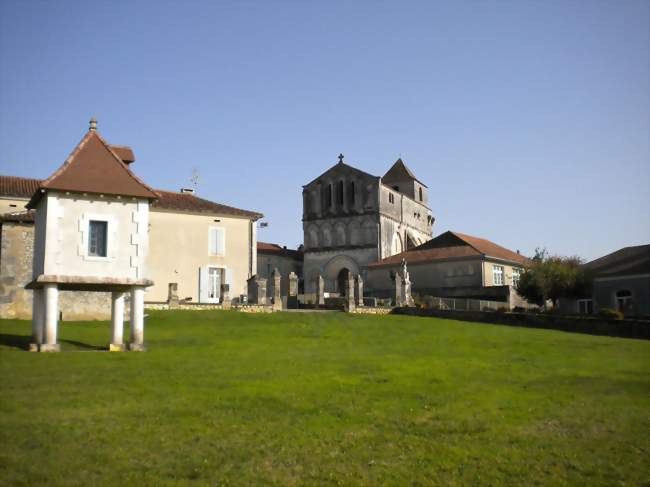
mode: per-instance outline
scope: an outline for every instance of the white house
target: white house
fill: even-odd
[[[123,321],[125,293],[131,293],[131,337],[129,345],[130,350],[143,350],[144,289],[152,284],[147,269],[149,210],[150,203],[157,198],[157,194],[134,175],[112,147],[96,132],[96,122],[93,118],[88,132],[61,167],[41,184],[26,207],[35,210],[35,223],[33,279],[26,287],[34,290],[32,321],[33,339],[32,350],[45,351],[58,351],[57,335],[59,314],[58,307],[58,290],[87,291],[112,292],[112,332],[110,350],[123,350]]]

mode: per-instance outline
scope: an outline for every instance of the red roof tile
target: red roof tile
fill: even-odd
[[[102,194],[128,196],[151,199],[156,199],[157,196],[152,189],[141,181],[127,166],[95,130],[90,129],[68,158],[59,169],[41,184],[39,189],[43,189]],[[42,194],[40,191],[35,193],[28,205],[32,209]]]
[[[152,208],[157,208],[174,211],[181,211],[197,213],[209,213],[223,215],[229,215],[245,217],[253,219],[258,219],[263,216],[261,213],[239,209],[200,198],[192,194],[172,192],[161,190],[155,190],[159,200],[152,203]],[[32,197],[42,183],[42,180],[10,176],[0,176],[0,196],[7,196],[27,199]]]
[[[257,241],[257,249],[258,253],[269,254],[281,255],[285,256],[290,257],[297,260],[302,260],[303,256],[303,252],[299,250],[289,249],[280,245],[272,243],[261,242]]]
[[[428,262],[439,260],[449,260],[477,256],[490,257],[513,262],[524,265],[528,262],[527,258],[487,240],[462,234],[458,232],[452,232],[448,231],[429,241],[417,247],[370,264],[368,267],[379,267],[397,265],[404,259],[410,264]]]
[[[217,203],[204,199],[198,197],[190,193],[182,193],[157,190],[159,196],[158,200],[152,203],[152,208],[157,208],[175,211],[185,211],[195,213],[204,213],[220,215],[229,215],[243,217],[256,220],[264,216],[260,213],[241,209]]]

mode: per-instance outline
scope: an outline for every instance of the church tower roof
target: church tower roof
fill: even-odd
[[[416,181],[426,188],[427,186],[419,180],[417,178],[401,159],[399,157],[393,165],[386,173],[382,178],[382,182],[395,182],[408,180],[412,180]]]

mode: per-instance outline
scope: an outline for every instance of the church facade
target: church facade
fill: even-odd
[[[428,204],[428,189],[399,158],[383,177],[374,176],[345,163],[341,154],[338,163],[303,187],[304,277],[306,295],[315,293],[315,284],[320,274],[324,279],[325,291],[331,294],[343,294],[348,274],[359,275],[365,280],[367,264],[392,256],[431,240],[434,218]]]

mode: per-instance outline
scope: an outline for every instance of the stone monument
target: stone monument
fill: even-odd
[[[266,305],[266,296],[267,280],[256,275],[247,280],[248,299],[248,303],[252,304],[261,305]]]
[[[274,285],[273,294],[273,307],[274,311],[281,311],[283,307],[282,305],[281,288],[281,275],[278,269],[276,267],[272,273],[272,277]]]
[[[292,271],[288,277],[289,281],[287,301],[287,309],[298,309],[298,290],[299,292],[298,283],[298,276]]]
[[[316,280],[316,304],[319,305],[324,305],[325,303],[324,290],[324,281],[323,277],[319,274]]]

